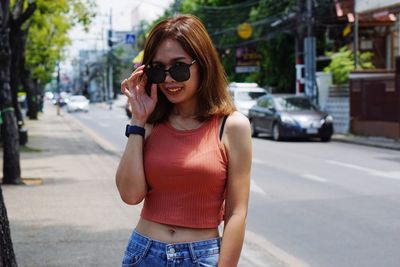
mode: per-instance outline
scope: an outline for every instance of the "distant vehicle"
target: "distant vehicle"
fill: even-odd
[[[242,113],[247,116],[250,108],[256,104],[256,99],[268,93],[266,89],[258,86],[257,83],[238,83],[232,82],[234,83],[230,83],[228,88],[231,96],[236,107],[238,111]]]
[[[50,91],[46,91],[44,95],[45,98],[50,100],[53,99],[54,95],[54,93]]]
[[[249,110],[249,119],[251,124],[252,136],[256,136],[260,133],[264,133],[271,134],[273,139],[276,141],[286,138],[319,137],[322,141],[326,142],[330,141],[333,131],[333,118],[328,114],[319,110],[306,96],[286,95],[275,95],[269,94],[259,98],[256,105]]]
[[[89,101],[85,96],[81,95],[74,95],[69,97],[69,100],[66,105],[67,111],[68,112],[81,111],[88,112],[89,110]]]

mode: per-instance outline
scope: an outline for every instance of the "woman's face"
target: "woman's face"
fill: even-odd
[[[176,81],[167,71],[165,81],[159,84],[160,89],[171,103],[175,104],[193,104],[195,107],[197,99],[196,94],[199,84],[200,77],[199,72],[199,67],[197,61],[189,67],[190,77],[187,81],[180,82]],[[172,39],[167,39],[160,44],[151,63],[151,66],[164,69],[169,69],[173,66],[192,63],[194,59],[188,54],[186,52],[178,42]]]

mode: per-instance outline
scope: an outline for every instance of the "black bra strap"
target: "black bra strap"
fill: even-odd
[[[223,118],[221,126],[219,136],[220,141],[222,138],[223,133],[225,124],[228,117],[228,115],[225,115]]]

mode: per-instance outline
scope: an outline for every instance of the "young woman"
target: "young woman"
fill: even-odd
[[[203,25],[198,18],[190,15],[179,15],[161,21],[151,31],[146,41],[142,65],[121,83],[121,90],[128,97],[132,112],[132,119],[126,130],[128,141],[116,174],[116,183],[122,200],[128,204],[135,205],[144,201],[140,219],[129,240],[122,266],[206,266],[233,267],[238,263],[244,238],[249,192],[252,148],[249,122],[247,118],[235,110],[227,90],[227,79],[212,42]],[[218,227],[223,219],[224,223],[223,235],[221,239]]]

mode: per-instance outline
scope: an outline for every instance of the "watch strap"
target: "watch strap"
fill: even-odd
[[[133,125],[131,125],[127,124],[126,127],[125,133],[126,137],[129,137],[130,134],[141,135],[144,139],[145,135],[145,128],[139,126]]]

